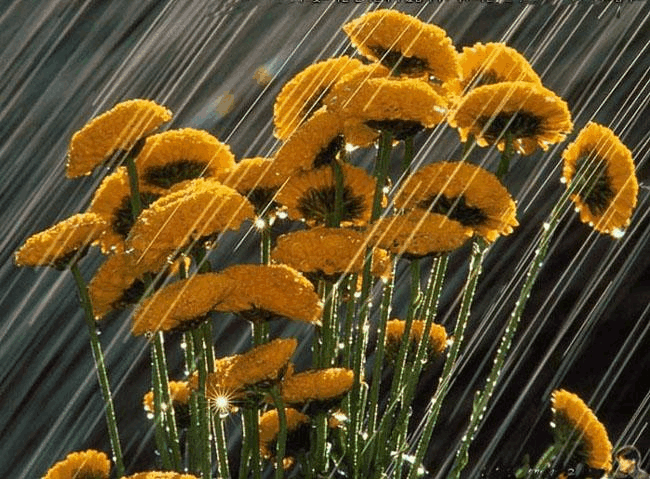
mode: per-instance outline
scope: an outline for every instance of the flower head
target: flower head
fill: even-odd
[[[176,183],[201,177],[208,177],[213,176],[218,172],[234,166],[235,162],[234,156],[231,152],[229,147],[207,132],[190,128],[171,130],[148,137],[137,159],[136,164],[139,176],[144,184],[164,188],[169,188]]]
[[[631,152],[610,129],[596,123],[589,123],[578,135],[575,141],[566,148],[562,155],[564,160],[563,177],[567,184],[578,181],[576,192],[571,197],[579,211],[581,221],[591,224],[596,231],[616,235],[629,224],[630,219],[637,202],[638,184]]]
[[[108,160],[117,152],[131,150],[139,140],[145,137],[167,121],[171,120],[171,112],[164,107],[149,100],[138,99],[125,101],[118,104],[112,109],[95,118],[73,135],[70,145],[67,159],[66,174],[71,178],[90,174],[94,168]]]
[[[423,167],[406,179],[395,201],[397,208],[407,209],[418,208],[445,215],[472,229],[489,241],[493,241],[500,235],[509,235],[518,224],[515,217],[516,205],[509,193],[495,175],[475,165],[464,162],[436,162]]]
[[[472,229],[463,225],[459,222],[440,214],[419,210],[413,210],[403,215],[387,216],[380,219],[368,227],[371,242],[397,255],[401,255],[407,258],[419,258],[451,251],[460,247],[472,236]]]
[[[278,193],[277,201],[287,207],[289,217],[293,219],[303,219],[310,225],[321,225],[326,224],[328,219],[336,213],[336,182],[331,168],[322,168],[289,178],[284,186]],[[362,169],[345,163],[342,167],[344,177],[343,194],[343,208],[342,225],[363,224],[369,220],[376,181]]]
[[[301,125],[285,142],[276,153],[274,162],[271,168],[271,172],[275,177],[284,178],[296,173],[322,167],[327,165],[334,161],[345,146],[345,140],[343,134],[343,123],[340,116],[330,112],[323,108],[314,113],[312,117]]]
[[[273,215],[279,206],[275,201],[275,197],[281,185],[287,179],[275,173],[273,170],[274,161],[272,159],[255,157],[241,160],[235,166],[222,172],[217,178],[224,184],[234,189],[247,198],[254,206],[257,214],[266,216]]]
[[[516,50],[502,43],[482,43],[478,42],[471,47],[464,47],[462,52],[458,57],[461,69],[461,74],[460,78],[449,83],[448,87],[454,91],[457,95],[461,95],[476,87],[508,81],[522,81],[535,83],[541,86],[541,80],[525,58]]]
[[[226,268],[221,274],[228,282],[230,286],[229,293],[222,301],[215,305],[215,310],[219,311],[236,313],[248,320],[255,322],[281,317],[318,324],[322,314],[322,304],[311,283],[297,271],[289,266],[283,265],[239,264]]]
[[[354,371],[343,368],[326,368],[322,369],[312,370],[290,375],[282,381],[282,387],[281,391],[283,400],[289,404],[300,404],[312,401],[323,403],[328,403],[340,399],[351,389],[354,382]]]
[[[15,263],[19,266],[49,266],[59,269],[65,269],[68,265],[82,257],[90,245],[99,239],[108,226],[105,219],[95,213],[83,213],[74,215],[58,223],[46,230],[28,238],[15,254]]]
[[[370,12],[346,24],[343,28],[353,44],[365,56],[375,61],[379,61],[396,73],[416,76],[431,75],[443,82],[457,77],[459,73],[457,54],[451,40],[443,29],[434,25],[427,24],[413,17],[395,10],[386,9]]]
[[[523,155],[530,155],[539,147],[546,151],[549,145],[563,141],[573,127],[571,116],[566,103],[551,91],[535,83],[523,81],[499,83],[477,87],[464,96],[449,119],[450,126],[459,129],[462,141],[466,141],[470,133],[474,135],[478,144],[483,147],[495,143],[500,150],[504,150],[508,134],[512,137],[515,149]]]
[[[234,286],[230,280],[219,273],[207,273],[191,276],[190,278],[175,282],[159,289],[156,293],[142,302],[133,317],[132,334],[138,335],[160,331],[167,331],[183,329],[188,329],[207,319],[207,315],[230,294]]]
[[[109,460],[105,453],[93,450],[86,450],[86,451],[70,453],[64,460],[60,461],[50,468],[43,479],[109,479],[111,465]]]
[[[96,191],[88,211],[99,215],[106,219],[110,226],[98,240],[104,254],[114,252],[119,253],[125,251],[125,240],[134,222],[131,205],[131,193],[127,171],[125,167],[119,167],[115,172],[107,176]],[[164,190],[141,185],[139,188],[140,200],[143,209],[145,209],[164,194]]]
[[[285,408],[285,413],[288,435],[286,445],[286,454],[294,454],[300,450],[304,450],[305,445],[309,443],[309,428],[310,420],[308,416],[292,408]],[[263,414],[259,420],[259,429],[260,451],[262,455],[265,459],[272,459],[275,455],[276,442],[280,427],[280,422],[278,412],[275,408]]]
[[[396,361],[404,334],[406,324],[404,320],[395,319],[387,322],[386,327],[385,345],[387,358],[391,361]],[[432,360],[443,352],[447,345],[447,336],[445,328],[441,325],[435,324],[431,324],[431,328],[424,344],[426,348],[426,357],[428,361]],[[409,359],[414,361],[419,342],[422,341],[426,321],[422,320],[413,320],[409,336],[409,343],[407,353]]]
[[[276,339],[256,347],[242,354],[237,354],[216,360],[214,364],[214,372],[209,374],[206,383],[206,391],[230,391],[233,398],[241,399],[252,389],[256,387],[263,387],[276,382],[282,377],[298,344],[296,338],[287,338],[285,339]],[[190,383],[193,388],[198,388],[198,376],[196,372],[190,379]]]
[[[584,462],[591,467],[607,471],[611,469],[612,446],[609,440],[606,429],[580,397],[565,390],[555,390],[552,395],[552,404],[555,441],[565,445],[566,450],[570,451],[577,445],[576,453],[580,462]]]
[[[276,100],[274,111],[275,134],[277,138],[284,140],[290,137],[293,133],[302,123],[310,118],[322,105],[323,99],[332,87],[341,77],[362,65],[360,61],[346,56],[333,58],[311,65],[299,73],[283,87]]]
[[[375,76],[369,76],[362,68],[343,78],[332,90],[325,101],[328,110],[335,112],[347,119],[354,119],[371,129],[392,131],[396,139],[403,139],[414,134],[424,128],[430,128],[443,121],[446,115],[447,100],[426,82],[418,79]]]
[[[196,179],[187,183],[184,188],[169,194],[152,203],[149,208],[141,213],[131,230],[127,246],[132,248],[143,268],[156,270],[178,251],[187,246],[193,241],[212,236],[227,230],[237,230],[245,220],[254,218],[253,206],[242,196],[234,190],[221,184],[213,179]]]

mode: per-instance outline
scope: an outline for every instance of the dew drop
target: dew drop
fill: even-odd
[[[544,222],[542,226],[543,229],[545,230],[549,230],[550,228],[550,224],[548,222]]]
[[[611,235],[613,238],[618,239],[622,238],[623,237],[625,232],[624,230],[619,228],[616,228],[612,230]]]

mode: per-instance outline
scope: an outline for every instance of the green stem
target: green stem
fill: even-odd
[[[470,314],[471,307],[483,260],[488,246],[485,240],[480,237],[475,237],[473,244],[473,249],[468,274],[454,333],[454,339],[446,358],[439,384],[429,405],[425,418],[425,424],[416,448],[414,463],[409,473],[408,479],[415,479],[419,467],[422,463],[443,402],[448,392],[459,352],[463,341],[465,331]]]
[[[570,187],[564,193],[553,208],[548,221],[543,225],[539,239],[534,250],[534,255],[526,273],[525,279],[499,344],[491,370],[486,379],[483,392],[477,391],[473,405],[473,409],[467,429],[458,451],[451,471],[448,477],[452,479],[457,479],[469,460],[468,452],[469,448],[480,427],[487,407],[497,385],[506,360],[510,351],[513,338],[517,330],[524,310],[547,253],[550,241],[565,210],[568,199],[572,193],[574,188]]]
[[[496,174],[497,178],[501,181],[505,177],[509,170],[510,161],[514,156],[513,134],[508,130],[505,134],[505,140],[506,140],[504,149],[501,155],[500,162],[497,169]]]
[[[270,392],[278,413],[279,426],[276,445],[276,460],[275,479],[282,479],[284,476],[283,459],[284,459],[287,434],[287,422],[286,413],[283,400],[280,393],[277,385],[272,387]]]
[[[335,182],[335,201],[334,214],[328,218],[327,226],[332,227],[339,227],[343,217],[344,208],[343,199],[345,180],[342,164],[338,161],[334,160],[331,165]]]
[[[414,156],[414,136],[408,136],[404,141],[404,155],[402,165],[402,173],[408,173],[410,170],[411,164],[413,160]]]
[[[369,395],[369,408],[368,423],[369,433],[372,437],[376,431],[376,425],[379,400],[379,395],[384,362],[385,345],[386,325],[391,312],[391,307],[394,289],[394,273],[396,266],[396,260],[394,260],[393,267],[389,281],[384,285],[382,299],[379,322],[377,326],[378,335],[376,344],[374,361],[371,385]]]
[[[142,209],[141,201],[139,191],[137,170],[135,163],[135,158],[133,155],[129,154],[125,160],[129,179],[130,191],[131,195],[130,196],[131,209],[134,220],[138,217]]]
[[[213,428],[213,434],[217,453],[218,467],[218,477],[223,478],[231,478],[228,461],[228,453],[225,429],[224,418],[211,416],[211,421]]]
[[[79,293],[80,301],[84,311],[84,316],[89,334],[92,351],[99,382],[102,393],[109,437],[113,454],[113,462],[115,463],[116,471],[119,476],[123,476],[125,472],[117,424],[108,375],[94,317],[91,301],[86,284],[76,263],[72,263],[70,267],[72,273]]]
[[[163,467],[168,468],[173,468],[173,460],[170,453],[169,438],[166,429],[166,421],[163,408],[164,400],[164,396],[159,361],[157,355],[157,351],[155,347],[151,347],[150,351],[152,367],[152,384],[154,403],[154,422],[156,442],[160,454]]]
[[[210,425],[211,419],[207,402],[206,391],[207,372],[208,370],[206,354],[206,348],[204,342],[204,337],[201,331],[196,329],[192,331],[195,351],[197,355],[198,373],[198,389],[196,394],[198,406],[199,432],[200,442],[194,446],[199,450],[200,462],[200,468],[203,479],[207,479],[211,477],[211,457],[212,451],[210,437]]]

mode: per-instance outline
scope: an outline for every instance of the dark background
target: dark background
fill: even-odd
[[[238,158],[270,155],[276,149],[271,123],[274,98],[284,83],[310,63],[351,51],[340,26],[370,8],[392,6],[445,28],[459,50],[476,42],[504,41],[524,54],[549,88],[568,101],[577,131],[592,119],[613,128],[634,154],[640,184],[639,203],[627,234],[619,241],[594,233],[572,213],[563,219],[529,303],[493,405],[473,447],[466,477],[476,476],[481,468],[514,461],[529,452],[534,460],[549,442],[549,392],[564,387],[583,397],[606,426],[613,444],[636,443],[644,455],[650,447],[649,263],[648,169],[648,129],[650,6],[645,2],[558,2],[539,4],[471,2],[373,3],[261,1],[29,1],[0,2],[0,217],[4,232],[1,241],[0,294],[0,477],[37,478],[69,452],[91,448],[110,451],[92,358],[71,275],[48,270],[17,269],[11,255],[30,235],[84,209],[103,172],[71,181],[64,177],[65,152],[71,135],[94,116],[126,98],[150,98],[169,107],[176,114],[171,127],[202,127],[229,144]],[[453,388],[434,435],[427,461],[432,476],[443,475],[467,420],[472,391],[481,386],[512,303],[507,293],[516,288],[532,242],[563,187],[559,182],[561,145],[515,161],[506,184],[518,201],[519,229],[496,242],[484,263],[467,338],[468,352],[461,357]],[[130,337],[128,313],[102,324],[102,339],[113,387],[127,470],[131,474],[153,466],[151,432],[140,402],[150,385],[146,340]],[[458,134],[444,127],[418,136],[418,162],[459,158]],[[466,273],[468,250],[453,255],[438,319],[451,331],[459,292]],[[248,330],[239,321],[215,321],[217,355],[239,352],[248,346]],[[218,246],[222,264],[255,260],[254,241],[237,250],[234,234]],[[275,324],[275,333],[303,337],[302,350],[308,348],[309,327]],[[427,373],[419,395],[423,408],[437,383],[434,370]],[[404,314],[408,283],[399,278],[395,314]],[[498,157],[492,150],[477,151],[471,160],[494,166]],[[82,266],[88,279],[101,259],[92,255]],[[182,376],[180,362],[172,355],[172,376]],[[259,81],[260,66],[273,77],[269,83]],[[372,154],[355,158],[368,165]]]

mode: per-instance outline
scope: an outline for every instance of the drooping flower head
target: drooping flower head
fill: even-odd
[[[322,168],[291,177],[279,192],[276,200],[287,207],[289,217],[297,220],[302,219],[311,225],[322,225],[327,224],[329,218],[336,213],[336,182],[331,168]],[[369,220],[375,188],[376,180],[360,168],[344,163],[342,167],[344,177],[342,225],[363,224]]]
[[[102,164],[121,152],[127,152],[134,148],[137,142],[158,128],[162,124],[171,120],[171,112],[164,107],[149,100],[138,99],[125,101],[118,104],[112,109],[95,118],[73,135],[68,152],[66,171],[67,176],[71,178],[90,174],[94,168]]]
[[[345,139],[343,135],[343,123],[340,116],[325,109],[321,109],[313,114],[311,118],[300,126],[285,142],[276,153],[271,172],[275,177],[284,178],[302,172],[329,165],[334,161],[345,146]]]
[[[388,360],[392,362],[396,361],[398,354],[404,335],[406,324],[404,320],[395,319],[387,322],[386,327],[385,346],[386,356]],[[426,351],[425,360],[430,361],[437,357],[443,352],[447,345],[447,336],[445,328],[441,325],[437,324],[432,324],[428,335],[424,344]],[[425,324],[425,320],[413,320],[409,335],[409,343],[407,351],[407,358],[411,361],[415,359],[418,345],[422,340],[424,332]]]
[[[189,425],[190,415],[189,404],[191,393],[191,389],[187,381],[169,381],[169,396],[171,400],[178,426],[186,429]],[[146,393],[143,399],[143,407],[148,416],[152,418],[155,411],[154,395],[155,393],[153,390]]]
[[[580,397],[565,390],[555,390],[552,395],[553,424],[554,428],[553,433],[556,441],[563,446],[563,453],[575,453],[575,459],[568,462],[582,462],[593,468],[605,471],[611,470],[612,464],[612,446],[609,440],[606,429]]]
[[[362,65],[360,61],[346,56],[336,58],[332,58],[309,66],[294,77],[284,86],[278,95],[274,107],[274,114],[275,136],[280,139],[285,140],[290,137],[297,128],[311,117],[322,105],[323,99],[332,87],[341,77]]]
[[[215,176],[217,172],[233,167],[235,163],[234,156],[231,152],[229,146],[221,142],[206,131],[188,128],[177,130],[171,130],[148,137],[138,157],[136,163],[139,177],[144,184],[161,188],[169,188],[173,185],[184,181],[198,178]]]
[[[127,171],[125,167],[119,167],[116,171],[104,178],[101,184],[95,193],[88,212],[95,213],[101,216],[107,220],[109,227],[100,238],[99,242],[103,253],[122,253],[125,249],[125,241],[134,223],[131,204],[131,193]],[[164,194],[164,190],[140,185],[139,190],[141,207],[145,209]]]
[[[273,170],[273,160],[268,158],[257,158],[242,159],[233,167],[221,173],[217,178],[225,185],[234,189],[247,198],[253,205],[257,214],[267,216],[273,216],[278,209],[280,205],[275,201],[275,197],[280,187],[286,178],[276,174]]]
[[[63,460],[58,462],[48,470],[43,479],[109,479],[111,465],[109,459],[105,453],[93,450],[87,450],[85,451],[71,453]]]
[[[422,22],[418,19],[397,11],[388,9],[370,12],[346,24],[343,28],[353,44],[365,56],[375,61],[379,61],[395,73],[416,76],[430,75],[443,82],[459,76],[457,53],[451,40],[440,27]]]
[[[495,175],[475,165],[464,162],[436,162],[425,166],[407,178],[395,199],[395,205],[402,209],[418,208],[445,215],[471,229],[489,241],[493,241],[500,235],[509,235],[518,224],[515,217],[516,205],[509,193]]]
[[[253,322],[263,321],[280,317],[316,324],[320,323],[323,306],[311,282],[297,271],[286,265],[238,264],[226,268],[221,274],[229,283],[231,287],[228,295],[220,303],[215,306],[215,310],[219,311],[236,313],[244,318]]]
[[[431,128],[444,120],[447,112],[447,99],[442,96],[428,83],[419,79],[386,77],[368,73],[362,68],[344,77],[333,88],[324,101],[329,111],[336,112],[348,120],[348,124],[352,119],[373,130],[390,130],[396,139],[401,140],[425,128]]]
[[[84,255],[88,247],[100,238],[108,226],[105,219],[95,213],[83,213],[74,215],[58,223],[46,230],[31,236],[26,241],[15,253],[15,262],[17,266],[48,266],[58,269],[64,269]]]
[[[292,232],[278,237],[276,245],[271,253],[271,257],[275,262],[284,263],[304,273],[325,279],[336,281],[342,274],[362,272],[366,249],[368,241],[364,234],[355,230],[344,228],[315,227],[310,229]],[[372,274],[381,277],[387,277],[391,274],[392,262],[387,252],[379,248],[374,248],[372,256]]]
[[[152,203],[150,207],[141,213],[131,230],[126,246],[133,249],[143,269],[156,270],[178,251],[187,246],[193,241],[211,237],[227,230],[237,230],[245,220],[255,218],[254,210],[249,201],[234,190],[213,179],[197,179],[188,182],[184,188],[169,194]]]
[[[437,213],[430,213],[424,210],[413,210],[405,214],[383,217],[367,227],[372,243],[388,250],[394,254],[413,259],[436,255],[454,250],[461,247],[472,235],[472,229],[463,225],[459,222]]]
[[[571,116],[566,103],[551,91],[535,83],[523,81],[496,83],[475,88],[462,98],[458,106],[449,118],[449,125],[458,129],[463,142],[467,140],[470,133],[474,135],[478,144],[484,147],[495,143],[501,151],[505,148],[507,135],[512,137],[514,148],[523,155],[530,155],[539,147],[546,151],[550,144],[562,142],[573,127]]]
[[[305,446],[309,447],[310,423],[309,417],[292,408],[285,408],[285,414],[288,434],[286,443],[285,454],[289,456],[305,450]],[[271,459],[275,456],[276,442],[280,427],[280,422],[277,409],[273,409],[263,414],[259,420],[259,429],[260,451],[262,456],[266,459]]]
[[[138,335],[160,331],[167,332],[167,331],[188,329],[207,319],[207,315],[211,311],[230,294],[235,285],[221,274],[215,273],[207,273],[195,275],[160,288],[156,293],[142,302],[133,317],[132,334]]]
[[[542,81],[522,54],[516,50],[502,43],[484,43],[479,42],[470,47],[464,47],[462,52],[458,57],[461,69],[461,75],[459,79],[451,81],[448,86],[456,95],[461,95],[476,87],[509,81],[521,81],[530,82],[541,85]]]
[[[565,149],[562,156],[564,160],[563,179],[569,186],[574,180],[578,182],[575,192],[571,197],[579,211],[581,221],[591,224],[596,231],[619,236],[622,230],[629,225],[631,217],[637,202],[638,184],[631,152],[609,128],[595,123],[589,123],[578,135],[574,142]]]
[[[89,293],[95,318],[100,319],[110,311],[123,309],[130,305],[137,304],[146,292],[147,284],[146,275],[152,276],[151,288],[158,288],[167,276],[173,272],[174,267],[166,266],[164,272],[160,274],[156,271],[148,271],[142,269],[135,256],[129,253],[116,253],[108,258],[95,273],[89,285]]]

